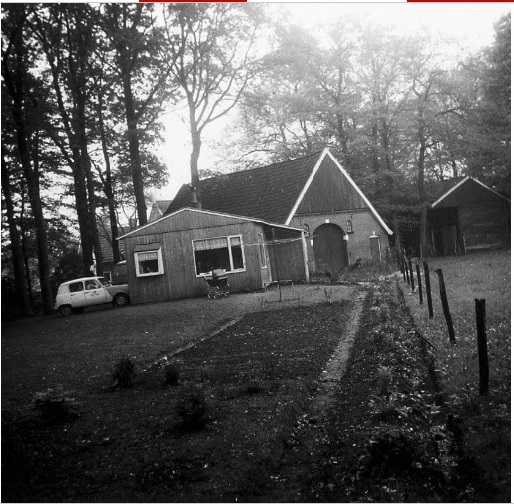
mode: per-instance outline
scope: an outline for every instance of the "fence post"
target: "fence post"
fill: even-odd
[[[421,306],[423,303],[423,297],[422,286],[420,270],[419,262],[416,262],[416,269],[418,285],[419,295],[419,300]]]
[[[407,283],[409,283],[408,270],[407,262],[405,254],[403,254],[402,256],[402,260],[404,265],[405,276],[404,279]]]
[[[405,281],[405,272],[403,259],[403,255],[400,250],[399,254],[398,259],[400,270],[403,276],[403,280]]]
[[[478,351],[479,369],[479,391],[480,395],[487,395],[489,382],[489,370],[487,346],[486,321],[485,299],[475,299],[476,324],[477,330]]]
[[[428,263],[425,260],[423,263],[425,278],[427,301],[428,309],[430,318],[433,318],[434,314],[433,310],[432,299],[431,290],[430,275]]]
[[[443,311],[446,321],[448,328],[450,342],[455,345],[455,334],[452,320],[449,308],[445,286],[443,273],[441,269],[436,269],[435,272],[438,276],[440,294]]]
[[[409,268],[409,272],[411,284],[412,293],[413,292],[415,291],[414,278],[413,271],[412,260],[410,257],[408,261]]]

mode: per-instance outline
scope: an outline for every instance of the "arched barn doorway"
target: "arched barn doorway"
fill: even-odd
[[[334,224],[323,224],[314,231],[313,244],[314,258],[317,272],[321,273],[328,272],[332,275],[340,275],[348,265],[348,260],[347,243],[344,237],[345,233],[340,227]]]

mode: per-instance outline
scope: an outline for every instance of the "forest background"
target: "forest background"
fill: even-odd
[[[51,310],[57,284],[66,279],[89,274],[95,261],[97,274],[102,274],[101,235],[111,243],[115,262],[121,259],[117,238],[120,232],[147,223],[148,207],[174,174],[174,152],[165,152],[170,172],[161,155],[166,117],[175,113],[187,120],[191,147],[189,169],[193,186],[203,177],[290,159],[329,147],[395,232],[397,244],[414,246],[418,253],[426,253],[423,239],[431,182],[470,174],[510,198],[511,59],[510,12],[499,17],[494,26],[495,40],[488,46],[467,54],[449,51],[454,41],[434,36],[429,30],[406,34],[375,19],[349,15],[312,30],[265,4],[228,5],[76,4],[2,4],[2,310],[28,315]],[[200,166],[199,162],[208,129],[223,123],[223,138],[209,150],[216,153]]]

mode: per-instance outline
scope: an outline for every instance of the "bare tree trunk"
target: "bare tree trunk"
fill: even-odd
[[[101,177],[103,185],[104,192],[108,202],[109,217],[111,234],[111,244],[113,255],[113,260],[114,264],[118,263],[121,259],[118,238],[118,227],[116,215],[115,198],[112,181],[112,175],[110,159],[102,113],[103,96],[100,90],[99,95],[98,116],[100,135],[105,166],[105,177]]]
[[[145,225],[147,222],[147,210],[144,193],[144,187],[140,154],[139,138],[137,128],[137,117],[135,109],[130,78],[130,74],[125,72],[123,77],[124,97],[125,109],[128,132],[128,138],[132,177],[136,202],[139,225]]]
[[[423,108],[421,104],[418,109],[418,118],[419,122],[418,137],[419,142],[418,163],[418,189],[420,201],[419,233],[420,243],[420,257],[422,258],[426,257],[428,251],[427,242],[427,205],[424,181],[425,171],[425,162],[426,144]]]
[[[33,312],[27,286],[27,280],[24,267],[23,253],[20,235],[14,219],[14,205],[12,199],[8,170],[3,154],[2,156],[1,177],[6,209],[12,253],[14,274],[15,288],[21,299],[21,305],[23,316],[33,316]]]

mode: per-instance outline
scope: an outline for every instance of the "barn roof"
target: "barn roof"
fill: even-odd
[[[102,234],[99,234],[99,238],[103,261],[105,263],[113,262],[114,260],[112,247],[110,239],[106,236]],[[124,243],[121,243],[119,249],[120,247],[120,253],[123,257],[125,254],[125,247]],[[121,234],[125,232],[124,228],[120,226],[117,233]]]
[[[430,195],[430,201],[433,201],[430,207],[434,208],[438,205],[452,193],[466,182],[471,181],[490,191],[499,197],[508,201],[509,199],[494,190],[477,179],[469,176],[465,177],[455,178],[436,182],[431,184],[431,190],[433,191]]]
[[[298,159],[276,163],[266,166],[200,180],[199,189],[201,196],[202,209],[237,215],[243,215],[267,221],[285,223],[300,194],[305,186],[321,154],[318,152]],[[191,204],[191,192],[189,184],[184,183],[165,213],[168,214]]]
[[[269,222],[273,222],[289,224],[323,159],[327,156],[333,161],[349,182],[359,194],[389,235],[391,231],[349,175],[327,149],[303,157],[272,164],[266,166],[200,180],[199,186],[201,205],[202,209],[256,218]],[[191,188],[190,184],[184,184],[168,208],[165,215],[169,214],[177,210],[191,205]]]

